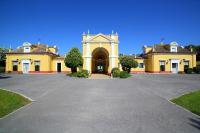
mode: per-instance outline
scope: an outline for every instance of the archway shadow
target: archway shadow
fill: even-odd
[[[101,47],[102,48],[97,48],[93,50],[92,55],[92,73],[106,74],[108,73],[109,61],[109,53],[106,49]]]

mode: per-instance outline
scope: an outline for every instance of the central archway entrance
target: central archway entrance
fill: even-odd
[[[104,48],[95,48],[97,49],[93,50],[92,55],[92,73],[102,73],[106,74],[108,73],[109,59],[109,55],[108,51]]]

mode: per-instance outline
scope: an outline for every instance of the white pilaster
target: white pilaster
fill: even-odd
[[[89,72],[90,74],[91,70],[91,59],[90,46],[89,42],[87,42],[86,45],[86,68]]]
[[[115,67],[115,43],[113,42],[111,42],[111,69]]]
[[[91,69],[91,58],[90,57],[86,57],[86,67],[89,73],[91,72],[90,67]]]

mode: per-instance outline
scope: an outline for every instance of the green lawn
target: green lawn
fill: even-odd
[[[193,92],[192,92],[188,94],[186,94],[177,98],[170,100],[173,102],[187,109],[196,114],[200,116],[200,90],[197,91]]]
[[[26,98],[23,97],[18,94],[4,90],[0,89],[0,118],[8,114],[21,107],[31,102],[31,101]]]

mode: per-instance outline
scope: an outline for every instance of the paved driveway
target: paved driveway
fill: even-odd
[[[0,79],[0,88],[4,88],[16,91],[28,96],[37,101],[0,120],[0,132],[33,133],[200,133],[200,118],[185,110],[169,102],[168,99],[196,89],[200,88],[200,75],[164,75],[142,74],[137,74],[130,78],[126,79],[78,79],[66,77],[65,75],[60,74],[36,75],[10,75],[10,78],[4,78]]]

